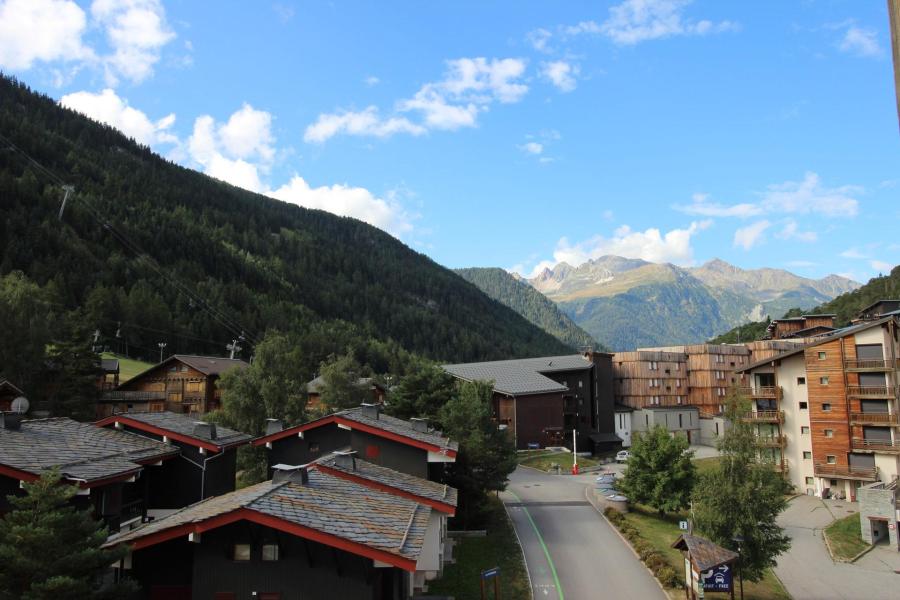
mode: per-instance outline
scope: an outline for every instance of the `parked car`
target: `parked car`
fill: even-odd
[[[617,463],[626,463],[630,456],[629,450],[623,450],[616,453],[615,459]]]

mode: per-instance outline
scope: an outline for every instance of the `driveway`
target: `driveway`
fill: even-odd
[[[891,557],[886,554],[889,550],[885,548],[877,548],[854,564],[836,563],[831,560],[822,537],[822,529],[836,519],[856,511],[858,505],[845,502],[824,501],[810,496],[799,496],[791,501],[785,512],[780,515],[778,521],[792,538],[791,550],[779,557],[775,572],[795,600],[853,600],[864,598],[874,600],[900,598],[900,575],[893,573]]]
[[[625,543],[585,498],[585,487],[593,484],[595,475],[567,476],[548,475],[534,470],[520,467],[511,476],[507,491],[501,494],[522,544],[536,600],[592,600],[599,598],[666,600],[665,596],[654,579]]]

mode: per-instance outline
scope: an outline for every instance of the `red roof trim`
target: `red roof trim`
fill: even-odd
[[[133,419],[123,415],[113,415],[95,422],[95,425],[99,427],[106,427],[117,422],[121,422],[137,429],[165,437],[214,452],[218,452],[229,447],[219,445],[187,435],[178,433]]]
[[[406,491],[386,484],[319,463],[315,463],[309,467],[319,469],[331,475],[357,483],[376,490],[383,491],[390,494],[412,500],[421,504],[425,504],[450,516],[455,516],[455,507],[451,505]]]
[[[31,472],[25,471],[6,465],[0,464],[0,475],[1,475],[16,479],[20,481],[33,481],[39,479],[39,476]]]
[[[114,482],[128,479],[143,470],[142,468],[138,468],[100,479],[88,481],[65,475],[63,470],[63,479],[76,483],[80,488],[85,489],[102,486]],[[0,464],[0,475],[6,476],[17,480],[30,482],[35,481],[40,478],[40,475],[5,465]]]
[[[190,523],[154,533],[136,540],[132,545],[132,550],[138,550],[193,533],[200,534],[240,520],[245,520],[314,541],[374,560],[380,561],[413,573],[416,568],[416,561],[382,550],[376,549],[301,525],[245,508],[240,508],[231,512],[196,523]]]
[[[329,424],[335,423],[410,446],[429,451],[444,454],[452,458],[457,457],[457,451],[432,444],[366,424],[335,414],[311,422],[286,429],[254,440],[251,445],[258,446],[294,435],[297,433]]]

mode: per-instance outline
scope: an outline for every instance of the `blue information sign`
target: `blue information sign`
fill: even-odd
[[[482,571],[482,579],[488,579],[498,576],[500,571],[499,567],[495,567],[490,569]]]
[[[703,584],[704,591],[723,592],[729,592],[732,588],[732,567],[728,565],[721,565],[702,574]]]

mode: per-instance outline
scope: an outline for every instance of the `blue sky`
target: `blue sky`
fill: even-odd
[[[609,253],[692,266],[717,256],[744,268],[780,267],[811,277],[840,272],[861,281],[900,262],[900,151],[886,8],[884,0],[733,2],[673,0],[616,0],[605,2],[319,2],[195,2],[187,0],[0,0],[0,67],[69,106],[114,125],[172,159],[240,186],[291,202],[355,216],[379,226],[447,267],[498,266],[529,273],[563,259],[574,264]]]

